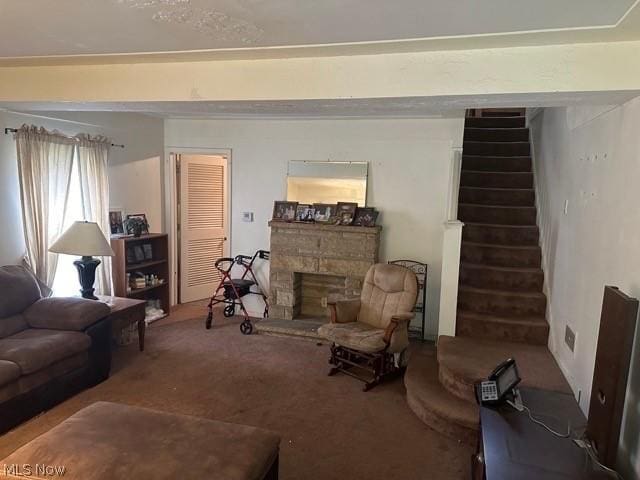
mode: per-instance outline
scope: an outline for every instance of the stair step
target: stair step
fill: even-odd
[[[528,141],[520,142],[495,142],[467,141],[463,141],[463,154],[468,155],[505,156],[530,156],[530,145]]]
[[[505,188],[518,188],[529,189],[533,188],[533,174],[530,172],[498,172],[480,171],[462,170],[460,186],[463,187]]]
[[[539,242],[539,230],[537,226],[517,226],[481,224],[470,222],[465,222],[462,233],[462,241],[484,244],[491,244],[521,246],[537,246]]]
[[[465,127],[498,128],[523,128],[526,124],[526,118],[523,116],[505,116],[503,117],[467,117],[465,120]]]
[[[465,126],[464,133],[464,141],[498,142],[529,142],[529,128],[482,128]]]
[[[549,326],[544,317],[526,317],[518,318],[502,317],[465,311],[458,311],[456,323],[456,335],[477,338],[508,342],[516,342],[537,345],[548,345]]]
[[[459,193],[459,204],[466,204],[488,205],[505,206],[511,206],[534,207],[535,203],[535,193],[533,189],[512,189],[500,188],[500,189],[476,187],[461,187]]]
[[[499,157],[471,155],[462,155],[462,170],[488,171],[505,172],[531,172],[532,168],[531,157],[527,156],[507,156]]]
[[[526,317],[545,316],[547,301],[546,296],[540,292],[521,292],[501,290],[494,290],[471,287],[463,285],[459,287],[458,298],[458,310],[467,311],[498,316],[509,317]]]
[[[404,378],[408,405],[413,412],[427,425],[438,432],[471,446],[475,446],[477,442],[477,435],[479,424],[479,410],[477,405],[465,401],[452,395],[439,383],[438,367],[435,348],[423,351],[412,351],[410,360],[405,373]]]
[[[539,268],[510,268],[468,263],[462,262],[460,268],[460,284],[478,288],[484,288],[513,291],[536,292],[542,292],[544,277],[543,271]]]
[[[458,397],[469,402],[476,402],[473,387],[475,383],[486,379],[495,367],[507,358],[514,358],[517,363],[523,386],[572,394],[571,390],[558,366],[546,346],[520,343],[489,340],[459,336],[454,337],[446,336],[440,336],[438,341],[437,354],[440,381],[449,392]]]
[[[507,225],[536,225],[536,208],[531,206],[510,206],[471,204],[460,203],[458,207],[458,217],[462,222],[469,221],[475,223],[481,223]]]
[[[493,108],[489,109],[482,109],[481,116],[486,117],[502,117],[517,116],[521,116],[525,113],[526,109],[524,108]]]
[[[478,243],[463,241],[461,249],[461,262],[497,266],[518,268],[522,267],[527,268],[540,268],[541,262],[541,251],[539,246],[522,246],[498,245]]]

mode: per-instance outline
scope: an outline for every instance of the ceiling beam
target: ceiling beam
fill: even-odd
[[[276,59],[169,62],[130,64],[77,65],[0,67],[0,101],[55,101],[88,102],[270,100],[456,96],[534,93],[631,91],[640,89],[640,42],[601,43],[466,50],[435,51],[391,54]]]

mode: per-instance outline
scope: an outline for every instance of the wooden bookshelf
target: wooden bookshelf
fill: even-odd
[[[113,272],[114,296],[149,300],[156,299],[160,300],[161,307],[166,314],[170,313],[169,267],[168,254],[168,234],[151,234],[138,236],[111,237],[111,246],[115,254],[113,258]],[[127,274],[133,275],[138,272],[144,275],[156,275],[159,279],[163,279],[164,283],[137,289],[128,288],[127,279]],[[140,250],[145,254],[145,247],[147,251],[145,256],[140,255]]]

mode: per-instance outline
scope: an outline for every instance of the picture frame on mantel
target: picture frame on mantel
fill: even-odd
[[[336,214],[339,220],[339,225],[351,225],[353,222],[358,204],[354,202],[338,202],[337,206],[337,210]]]
[[[314,222],[315,210],[310,204],[298,204],[296,209],[295,222],[302,222],[307,223]]]
[[[378,215],[378,211],[377,211],[372,207],[357,207],[355,217],[353,223],[354,226],[373,227],[375,226]]]
[[[295,219],[298,202],[286,201],[275,201],[273,211],[272,217],[272,221],[283,222],[293,222]]]
[[[315,210],[314,219],[315,223],[322,224],[335,224],[337,221],[336,212],[337,204],[315,203],[312,205]]]

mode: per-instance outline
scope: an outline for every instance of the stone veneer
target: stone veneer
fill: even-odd
[[[270,317],[290,320],[302,315],[327,316],[326,302],[342,299],[359,297],[364,277],[370,266],[377,262],[381,227],[367,227],[345,226],[305,223],[270,222],[271,231],[270,248],[270,286],[269,309]]]

